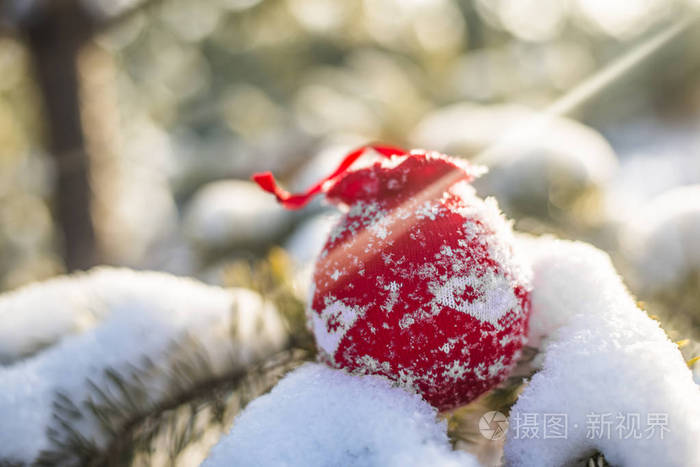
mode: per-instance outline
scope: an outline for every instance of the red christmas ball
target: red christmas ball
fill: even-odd
[[[468,403],[504,380],[516,362],[526,338],[529,313],[528,274],[513,255],[511,226],[501,215],[493,199],[479,199],[469,183],[479,171],[473,166],[437,153],[376,147],[388,159],[363,168],[348,172],[351,161],[305,195],[295,197],[272,186],[265,187],[296,207],[304,203],[304,196],[325,190],[328,199],[349,209],[328,239],[316,264],[309,322],[317,341],[320,359],[333,367],[346,369],[354,373],[384,375],[400,385],[421,395],[437,409],[446,410]]]

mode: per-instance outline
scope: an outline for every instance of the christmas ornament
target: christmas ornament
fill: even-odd
[[[336,171],[304,193],[292,195],[279,187],[270,173],[256,174],[253,178],[265,190],[275,194],[283,205],[292,209],[301,208],[312,196],[323,192],[330,201],[348,210],[331,233],[317,261],[308,320],[318,345],[319,358],[332,367],[346,369],[354,373],[383,375],[410,390],[415,391],[440,410],[447,410],[469,402],[504,380],[516,361],[526,337],[529,307],[527,270],[513,257],[511,225],[502,217],[493,199],[480,200],[469,183],[482,169],[439,153],[416,150],[408,152],[387,145],[358,149],[349,154]],[[350,170],[350,166],[367,150],[371,149],[385,158],[371,166]]]

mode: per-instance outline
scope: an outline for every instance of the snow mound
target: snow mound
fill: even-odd
[[[76,433],[98,449],[104,448],[110,440],[110,434],[90,409],[91,402],[98,405],[108,402],[95,388],[100,388],[112,402],[128,404],[110,421],[117,426],[130,416],[171,394],[173,364],[195,363],[199,374],[192,379],[211,377],[243,367],[280,349],[285,341],[283,326],[274,308],[252,291],[241,289],[226,290],[161,273],[102,268],[85,273],[32,285],[0,297],[0,317],[2,352],[5,361],[12,361],[41,344],[54,344],[32,356],[0,368],[0,460],[31,463],[41,455],[61,449],[60,443],[70,444]],[[145,391],[140,399],[127,401],[111,374],[121,376],[127,384],[137,381],[132,375],[137,374]],[[70,430],[60,425],[61,418],[68,422]],[[69,409],[69,418],[57,405]],[[198,356],[203,356],[208,365],[204,366]]]
[[[635,288],[653,293],[682,281],[689,274],[695,271],[700,271],[700,185],[689,185],[669,190],[658,196],[629,219],[623,233],[621,242],[630,261],[635,266]]]
[[[293,232],[284,245],[292,260],[295,268],[294,286],[297,294],[306,300],[311,289],[314,269],[317,257],[321,252],[332,229],[339,221],[341,217],[340,212],[331,211],[317,215],[306,220]]]
[[[240,466],[398,466],[477,466],[476,460],[467,453],[452,451],[447,439],[445,422],[436,421],[436,411],[418,396],[390,386],[388,380],[375,376],[352,376],[340,370],[335,370],[319,364],[307,364],[286,376],[269,394],[256,399],[237,418],[230,433],[214,448],[203,466],[207,467]]]
[[[119,157],[111,157],[91,169],[95,201],[92,205],[94,219],[102,253],[110,263],[124,265],[143,267],[145,259],[160,249],[162,244],[177,227],[178,211],[169,180],[173,165],[173,153],[168,132],[150,118],[143,116],[135,116],[124,121],[120,142]],[[90,92],[101,93],[102,87],[93,82]]]
[[[547,342],[541,371],[535,374],[511,410],[508,437],[505,447],[505,462],[512,466],[529,465],[558,466],[584,459],[596,450],[601,451],[610,465],[697,465],[700,454],[700,393],[676,345],[671,342],[657,323],[638,308],[604,253],[586,244],[545,238],[523,239],[521,244],[530,256],[534,272],[532,297],[531,336],[534,344],[546,336]]]
[[[640,208],[649,204],[651,199],[675,187],[700,183],[700,133],[697,129],[697,122],[670,122],[657,116],[642,114],[632,119],[627,119],[606,128],[606,133],[620,157],[620,165],[619,169],[606,188],[606,213],[611,220],[621,219],[627,212],[636,217]]]
[[[265,244],[280,235],[290,224],[292,217],[272,196],[262,190],[254,183],[242,180],[229,180],[210,183],[198,190],[186,207],[183,221],[185,233],[192,242],[206,248],[226,248]]]
[[[591,187],[602,187],[613,175],[617,167],[617,157],[608,142],[596,131],[578,122],[560,117],[544,116],[528,108],[515,105],[482,106],[471,104],[455,104],[438,110],[430,114],[413,130],[412,141],[414,145],[472,158],[475,162],[489,167],[489,172],[475,181],[474,185],[481,196],[495,195],[505,212],[514,210],[528,214],[545,214],[551,195],[556,195],[556,203],[567,202],[582,194]]]

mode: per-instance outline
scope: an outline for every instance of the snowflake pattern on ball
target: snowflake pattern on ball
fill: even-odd
[[[292,195],[279,187],[270,173],[257,174],[252,178],[264,189],[274,194],[289,209],[299,209],[315,194],[324,193],[330,201],[348,210],[330,235],[317,261],[307,322],[315,336],[321,362],[357,374],[380,374],[422,397],[441,411],[464,405],[503,381],[517,361],[526,338],[529,314],[529,269],[521,264],[514,253],[511,225],[502,216],[494,199],[479,199],[470,183],[482,169],[442,154],[419,150],[407,151],[387,146],[374,146],[351,151],[336,171],[303,193]],[[385,157],[381,162],[353,170],[349,168],[368,148]]]
[[[347,369],[358,374],[380,374],[421,395],[434,406],[442,410],[453,408],[471,401],[503,380],[515,363],[526,337],[529,303],[527,270],[515,261],[511,246],[511,227],[501,216],[494,201],[478,199],[469,183],[475,170],[439,154],[413,152],[387,164],[381,163],[346,174],[327,191],[328,199],[350,207],[345,216],[331,233],[316,266],[309,323],[317,341],[321,360],[333,367]]]

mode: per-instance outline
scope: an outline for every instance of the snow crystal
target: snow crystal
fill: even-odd
[[[275,199],[252,182],[240,180],[228,180],[207,184],[196,193],[185,209],[184,222],[184,229],[189,238],[197,244],[212,248],[237,247],[264,243],[275,238],[290,224],[291,216]]]
[[[624,288],[617,273],[609,263],[609,259],[605,253],[586,243],[561,241],[546,236],[537,238],[525,235],[516,236],[519,252],[532,266],[532,275],[531,312],[529,326],[528,344],[537,348],[543,338],[549,336],[566,324],[576,315],[592,313],[601,314],[601,310],[609,308],[607,304],[608,296],[601,293],[604,284],[617,284]],[[596,264],[610,267],[599,266],[590,274],[586,275],[583,271],[590,271]]]
[[[395,281],[391,281],[388,285],[384,285],[383,289],[388,292],[387,300],[385,302],[381,307],[386,313],[391,313],[394,307],[397,303],[400,297],[401,284]]]
[[[542,238],[521,240],[521,244],[532,260],[534,275],[532,297],[531,342],[540,343],[545,352],[541,371],[535,374],[511,411],[505,459],[509,466],[559,466],[583,459],[598,449],[611,465],[697,465],[700,455],[700,393],[676,345],[671,342],[657,323],[638,308],[604,253],[586,244]],[[546,414],[565,414],[566,436],[546,437]],[[535,426],[538,436],[529,436],[522,427],[528,423]],[[548,343],[542,346],[541,339],[545,337]]]
[[[388,380],[375,376],[352,376],[340,370],[334,370],[318,364],[306,364],[283,379],[270,393],[255,400],[237,418],[230,433],[213,450],[203,466],[212,467],[236,465],[243,466],[285,466],[289,467],[338,466],[477,466],[476,460],[469,454],[451,450],[446,434],[446,423],[436,420],[436,411],[418,396],[390,386]]]
[[[283,326],[273,307],[254,292],[242,289],[227,290],[160,273],[101,268],[91,272],[35,284],[0,297],[0,328],[3,360],[12,364],[0,368],[0,459],[30,463],[44,450],[54,448],[47,432],[56,423],[53,405],[59,392],[68,397],[84,416],[70,421],[71,428],[87,440],[104,447],[110,436],[101,429],[100,423],[84,405],[89,398],[99,402],[99,397],[90,386],[88,379],[118,400],[120,393],[104,372],[111,369],[124,376],[142,365],[145,356],[156,365],[157,371],[145,373],[143,381],[148,391],[147,404],[153,403],[168,393],[168,363],[188,355],[177,349],[176,344],[195,339],[210,364],[211,373],[220,374],[236,366],[244,366],[281,348],[284,342]],[[23,360],[17,359],[43,344],[55,344]],[[67,437],[66,429],[57,429]]]
[[[399,213],[390,213],[384,210],[378,202],[372,202],[358,201],[350,207],[347,216],[348,219],[354,219],[356,220],[345,227],[354,232],[358,232],[365,228],[377,238],[385,241],[391,232],[387,229],[392,225],[392,219]]]
[[[700,185],[690,185],[672,189],[658,196],[629,218],[623,230],[621,242],[630,261],[635,267],[635,284],[637,289],[650,292],[654,292],[683,280],[689,272],[700,271]]]

